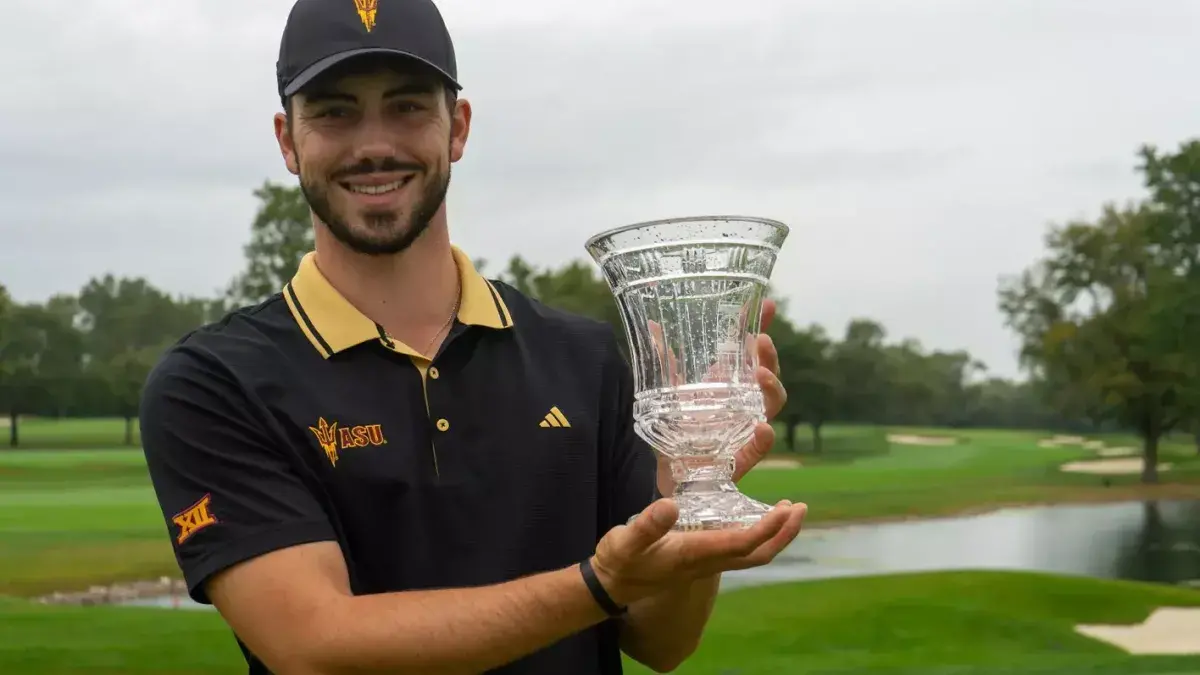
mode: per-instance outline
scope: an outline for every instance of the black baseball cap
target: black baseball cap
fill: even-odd
[[[290,13],[283,33],[277,65],[277,81],[280,98],[284,101],[323,72],[352,58],[367,55],[393,55],[423,64],[442,76],[455,91],[463,89],[457,80],[456,58],[452,41],[442,16],[432,0],[296,0]]]

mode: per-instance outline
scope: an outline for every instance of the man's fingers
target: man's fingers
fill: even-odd
[[[768,298],[764,298],[762,303],[761,318],[761,331],[765,333],[771,324],[776,313],[777,306],[774,300]]]
[[[663,498],[656,501],[644,509],[633,522],[629,524],[624,543],[630,552],[639,552],[646,549],[666,535],[673,525],[678,517],[678,508],[671,499]]]
[[[779,378],[774,374],[765,368],[760,367],[756,374],[759,385],[763,392],[767,418],[772,419],[782,410],[787,400],[787,392]]]
[[[704,573],[716,573],[730,568],[730,563],[751,555],[767,542],[773,539],[788,522],[788,509],[774,508],[750,528],[693,533],[682,533],[682,537],[687,537],[686,545],[689,549],[686,556],[690,563],[705,569]]]
[[[759,365],[767,369],[773,374],[777,376],[780,374],[780,364],[778,352],[771,336],[761,332],[757,337],[756,347],[758,354]]]
[[[772,562],[779,553],[793,542],[800,532],[807,512],[807,504],[789,505],[779,510],[784,512],[783,523],[771,538],[763,543],[736,563],[735,568],[744,569],[763,566]]]
[[[762,423],[756,426],[751,442],[739,450],[735,457],[735,466],[733,480],[737,482],[769,453],[775,443],[775,430],[770,424]]]

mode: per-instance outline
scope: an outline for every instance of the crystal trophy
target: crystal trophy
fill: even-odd
[[[771,508],[741,493],[732,479],[736,453],[751,440],[756,425],[766,420],[763,394],[755,376],[758,365],[757,336],[761,329],[761,305],[779,251],[790,230],[784,223],[758,217],[706,216],[637,223],[602,232],[588,239],[585,248],[600,268],[620,310],[635,383],[634,421],[636,433],[669,462],[676,487],[673,497],[680,515],[673,529],[683,531],[750,527]]]

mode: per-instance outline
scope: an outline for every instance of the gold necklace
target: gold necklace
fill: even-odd
[[[422,353],[428,356],[434,344],[441,335],[453,322],[457,315],[461,298],[461,288],[459,288],[455,301],[453,305],[449,316],[443,325],[435,333],[425,348]],[[432,356],[428,357],[432,360]]]

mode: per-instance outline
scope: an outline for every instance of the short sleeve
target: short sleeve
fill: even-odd
[[[604,417],[601,422],[601,450],[609,459],[606,479],[608,486],[608,507],[602,527],[602,533],[615,526],[624,524],[659,497],[657,486],[657,459],[653,448],[636,433],[633,420],[634,382],[631,368],[619,348],[616,336],[610,331],[604,354]]]
[[[194,601],[209,604],[203,583],[215,573],[240,562],[288,546],[336,538],[334,530],[314,494],[314,487],[303,479],[297,458],[271,434],[261,406],[256,405],[228,371],[209,362],[195,352],[176,346],[158,363],[144,385],[139,416],[142,442],[150,479],[179,565]]]

